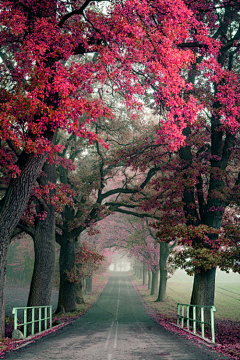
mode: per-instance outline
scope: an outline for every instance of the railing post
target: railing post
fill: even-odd
[[[32,324],[31,331],[31,335],[34,335],[34,329],[35,325],[34,327],[35,323],[35,309],[33,306],[32,311]]]
[[[214,318],[214,313],[216,310],[214,306],[212,306],[211,309],[211,328],[212,342],[215,343],[215,333]]]
[[[50,313],[50,328],[52,328],[52,304],[49,309]]]
[[[193,306],[193,331],[195,335],[196,333],[196,308],[197,307]]]
[[[39,307],[39,321],[38,319],[39,323],[39,332],[41,332],[41,307]]]
[[[179,327],[180,313],[180,305],[178,302],[177,307],[177,324]]]
[[[182,311],[181,322],[181,326],[183,329],[184,325],[184,306],[182,303]]]
[[[205,307],[201,306],[201,327],[202,337],[204,338],[205,337],[204,330],[204,308]]]
[[[190,306],[187,305],[187,328],[189,331],[189,310]]]
[[[26,338],[27,332],[27,310],[25,307],[24,312],[24,324],[23,325],[24,329],[24,333],[23,333],[25,338]]]
[[[14,316],[14,330],[18,329],[17,328],[17,309],[13,308],[12,313]]]
[[[47,328],[47,305],[44,309],[44,313],[45,315],[44,314],[45,320],[45,331]]]

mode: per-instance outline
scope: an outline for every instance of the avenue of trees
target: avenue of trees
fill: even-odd
[[[160,267],[160,284],[158,301],[164,301],[166,294],[167,264],[169,253],[172,266],[181,267],[194,276],[191,304],[214,305],[215,278],[216,268],[239,271],[239,230],[238,217],[240,176],[239,167],[239,112],[240,108],[239,75],[240,4],[238,0],[201,1],[181,0],[130,1],[50,0],[0,0],[0,155],[1,177],[0,224],[0,337],[4,337],[6,263],[9,244],[15,236],[27,233],[33,239],[35,256],[28,306],[49,305],[54,275],[56,241],[60,247],[59,271],[60,275],[58,312],[76,310],[76,301],[82,301],[81,278],[95,270],[103,259],[104,249],[113,247],[126,249],[128,253],[142,261],[147,270],[152,272],[152,284],[155,275]],[[88,247],[78,240],[85,230],[94,235],[96,223],[104,218],[105,223],[112,212],[129,215],[128,237],[118,242],[114,234],[111,242],[103,242]]]

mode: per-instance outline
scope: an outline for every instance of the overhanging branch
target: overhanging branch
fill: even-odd
[[[82,6],[80,8],[73,11],[63,16],[58,25],[59,25],[60,28],[62,28],[65,22],[70,18],[75,15],[82,15],[84,11],[87,7],[92,1],[93,0],[86,0]]]

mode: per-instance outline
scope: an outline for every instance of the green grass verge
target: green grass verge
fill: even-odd
[[[176,319],[177,303],[185,303],[189,305],[190,301],[193,281],[193,277],[189,276],[182,270],[178,270],[168,281],[167,288],[167,301],[160,303],[155,303],[157,295],[150,296],[146,285],[142,287],[142,280],[137,279],[133,274],[132,277],[134,281],[138,286],[140,293],[146,301],[151,303],[153,307],[160,311],[165,318]],[[216,309],[215,317],[219,320],[228,320],[236,322],[240,322],[240,287],[239,285],[240,275],[232,273],[228,274],[218,271],[216,279],[215,305]]]

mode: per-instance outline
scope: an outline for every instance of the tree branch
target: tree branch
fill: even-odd
[[[33,227],[22,224],[24,223],[19,222],[17,226],[18,230],[16,234],[14,235],[16,236],[23,232],[28,233],[26,234],[30,235],[33,239],[35,234],[35,229]]]
[[[58,25],[59,25],[60,28],[62,28],[65,22],[70,18],[75,15],[82,15],[84,11],[87,7],[92,1],[93,0],[86,0],[82,6],[80,8],[73,11],[63,16]]]
[[[142,218],[146,217],[158,220],[160,220],[160,217],[154,215],[150,215],[147,213],[139,213],[128,210],[122,209],[118,207],[120,206],[116,206],[114,202],[112,203],[108,202],[110,203],[106,203],[109,205],[109,211],[114,211],[126,214],[132,215],[137,217]],[[124,205],[126,204],[122,204],[121,206],[126,207],[128,207]]]

